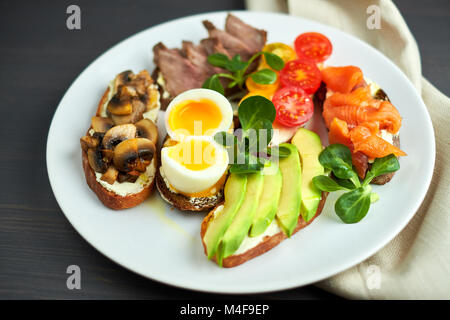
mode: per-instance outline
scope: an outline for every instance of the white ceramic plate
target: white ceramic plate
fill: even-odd
[[[252,26],[268,30],[268,42],[292,43],[298,34],[308,31],[317,31],[326,35],[333,43],[333,53],[327,63],[331,65],[356,65],[362,68],[365,75],[378,83],[387,93],[402,115],[401,146],[409,155],[400,159],[401,169],[387,185],[374,188],[381,198],[360,223],[349,225],[342,223],[333,211],[334,197],[330,196],[322,214],[308,227],[267,253],[235,268],[223,270],[205,257],[199,234],[203,214],[188,214],[172,209],[164,203],[157,193],[138,207],[123,211],[113,211],[103,206],[87,185],[82,171],[79,138],[85,134],[98,102],[108,83],[118,73],[127,69],[138,71],[145,68],[151,72],[154,67],[151,47],[161,40],[169,47],[179,47],[183,39],[197,42],[208,35],[200,22],[207,18],[223,29],[226,12],[216,12],[174,20],[143,31],[121,42],[102,55],[84,70],[67,91],[56,111],[49,132],[47,146],[47,166],[52,189],[62,210],[72,225],[92,246],[117,263],[143,276],[175,286],[197,290],[224,293],[252,293],[279,290],[309,284],[331,276],[352,266],[372,255],[390,241],[410,220],[420,205],[427,191],[432,175],[435,157],[435,142],[431,121],[424,104],[411,83],[395,65],[378,51],[354,37],[327,26],[311,21],[280,14],[241,12],[234,13]],[[320,115],[312,125],[327,142]]]

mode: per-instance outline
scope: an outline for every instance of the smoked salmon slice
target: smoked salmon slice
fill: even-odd
[[[360,87],[349,93],[344,93],[336,92],[327,98],[327,103],[331,106],[344,106],[342,105],[356,106],[367,105],[368,101],[372,100],[371,94],[368,86],[366,87]]]
[[[337,143],[345,145],[351,150],[354,150],[353,144],[350,138],[350,133],[346,122],[338,119],[339,118],[334,118],[330,125],[329,136],[329,143],[333,144]],[[352,162],[360,178],[364,179],[366,172],[368,168],[368,157],[361,152],[352,153]]]
[[[335,117],[346,122],[351,127],[357,126],[367,122],[378,122],[380,130],[384,129],[393,134],[397,133],[401,125],[401,116],[395,107],[389,101],[381,101],[373,99],[364,102],[359,105],[331,105],[335,101],[330,98],[326,99],[323,110],[323,117],[328,128]]]
[[[341,67],[327,67],[322,70],[322,81],[326,84],[328,89],[336,92],[347,93],[351,92],[354,88],[364,82],[364,78],[361,69],[355,66],[345,66]]]
[[[335,144],[337,143],[342,144],[348,147],[352,150],[353,150],[353,145],[351,141],[348,126],[346,122],[341,120],[337,118],[334,118],[331,123],[329,129],[329,143],[331,144]]]
[[[397,156],[406,156],[406,153],[399,149],[380,137],[376,135],[371,134],[370,130],[363,126],[358,126],[350,131],[350,138],[352,142],[354,147],[353,151],[356,152],[360,151],[366,155],[370,158],[379,158],[384,157],[390,154],[393,154]]]
[[[335,117],[330,124],[329,133],[329,140],[330,144],[339,143],[348,146],[352,152],[352,162],[360,178],[364,178],[368,167],[368,158],[380,158],[392,154],[399,156],[405,156],[406,153],[394,146],[377,135],[379,131],[378,123],[368,122],[362,125],[349,129],[346,122]]]
[[[402,119],[398,111],[390,102],[374,98],[371,93],[370,86],[365,81],[361,70],[353,65],[343,67],[327,67],[322,70],[322,79],[331,93],[324,101],[322,114],[326,125],[329,130],[329,140],[330,144],[338,143],[347,146],[352,152],[352,163],[360,177],[364,179],[368,166],[368,160],[382,157],[392,154],[399,156],[406,156],[404,152],[387,141],[380,137],[380,130],[386,130],[390,133],[395,134],[399,131]]]

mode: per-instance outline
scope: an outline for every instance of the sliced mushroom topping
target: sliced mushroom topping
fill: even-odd
[[[96,117],[92,117],[91,123],[92,129],[96,132],[103,132],[103,133],[107,131],[114,125],[112,120],[108,118],[95,116]]]
[[[99,144],[99,139],[93,136],[87,135],[81,138],[80,137],[80,142],[82,150],[86,151],[90,148],[96,148]]]
[[[107,109],[111,114],[120,116],[132,114],[133,108],[131,100],[122,100],[116,95],[112,97],[107,106]]]
[[[153,82],[149,74],[146,70],[142,70],[137,74],[130,80],[129,84],[133,86],[139,94],[139,95],[143,95],[146,94],[147,87],[151,84],[153,83]]]
[[[99,142],[102,142],[103,138],[105,134],[105,132],[95,132],[92,134],[92,138],[93,137],[99,140]]]
[[[103,160],[106,162],[112,162],[114,154],[114,151],[111,149],[102,149]]]
[[[105,173],[102,175],[100,179],[110,184],[113,184],[117,179],[119,172],[114,166],[109,166]]]
[[[123,124],[122,125],[118,125],[108,130],[103,138],[102,142],[104,149],[112,149],[116,145],[127,139],[131,139],[136,137],[137,130],[134,124]]]
[[[129,85],[120,85],[118,88],[118,94],[120,98],[120,100],[124,101],[125,100],[130,100],[133,98],[138,96],[136,89]]]
[[[133,72],[131,70],[127,70],[122,72],[117,75],[114,81],[114,86],[115,92],[119,86],[127,83],[130,81],[130,77],[133,76]]]
[[[103,160],[102,153],[100,149],[98,148],[89,148],[87,151],[88,158],[89,164],[92,169],[97,172],[103,173],[106,171],[107,167],[106,163]]]
[[[146,166],[150,163],[156,150],[155,144],[148,139],[144,138],[135,138],[126,140],[117,145],[114,151],[114,155],[113,162],[117,169],[124,172],[130,172],[136,170],[140,172],[145,171]]]
[[[146,138],[150,140],[156,145],[158,140],[158,130],[154,122],[148,119],[143,119],[135,123],[137,130],[138,137],[141,137]]]
[[[140,115],[141,119],[142,118],[142,114],[146,111],[146,107],[144,103],[141,101],[137,99],[133,99],[135,100],[132,100],[133,112],[135,112]]]
[[[111,114],[111,118],[116,125],[124,124],[129,123],[134,123],[142,119],[143,117],[143,113],[144,113],[146,109],[145,105],[139,100],[136,99],[132,100],[132,108],[133,110],[131,114],[127,115],[117,115]]]
[[[117,179],[118,182],[120,183],[125,182],[129,182],[134,183],[137,179],[139,176],[132,175],[125,173],[119,172]]]

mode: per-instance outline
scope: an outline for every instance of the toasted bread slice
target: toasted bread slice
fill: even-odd
[[[178,209],[182,211],[196,211],[194,212],[210,210],[212,208],[213,208],[223,201],[223,191],[219,190],[217,194],[213,196],[207,197],[189,197],[185,195],[172,191],[162,176],[159,169],[156,174],[156,182],[157,188],[162,198],[168,203]]]
[[[228,268],[235,267],[264,253],[275,247],[285,239],[288,237],[279,228],[275,228],[276,233],[270,233],[266,235],[264,232],[261,236],[255,237],[261,239],[257,243],[253,243],[248,247],[243,247],[243,245],[237,250],[235,254],[223,259],[222,263],[223,267]],[[294,234],[311,223],[316,217],[320,215],[325,204],[328,193],[322,191],[322,197],[315,215],[308,223],[304,221],[301,215],[299,216],[298,223],[293,233]],[[224,203],[220,203],[203,219],[201,226],[201,233],[200,233],[205,253],[206,255],[206,245],[203,239],[209,225],[214,218],[214,212]],[[274,219],[268,229],[273,225],[277,223],[275,219]],[[217,262],[216,258],[213,256],[213,260]]]
[[[327,88],[324,82],[322,82],[321,85],[314,95],[314,103],[322,112],[323,108],[323,104],[327,96]],[[380,88],[379,88],[377,84],[366,78],[364,79],[368,84],[372,84],[377,90],[373,90],[373,98],[381,100],[390,101],[386,93]],[[371,184],[383,185],[387,183],[392,179],[396,172],[384,174],[374,178],[371,182]],[[396,135],[392,135],[392,143],[395,147],[400,148],[400,138],[399,134],[394,134]],[[371,163],[368,163],[368,171],[371,167]]]
[[[202,212],[213,208],[223,201],[223,186],[215,195],[206,197],[190,197],[183,194],[177,192],[171,188],[167,181],[161,173],[161,166],[156,173],[156,185],[159,192],[162,198],[168,203],[174,207],[182,211]],[[171,146],[173,142],[167,134],[161,147]],[[159,150],[158,154],[161,159],[161,150]]]
[[[142,174],[134,183],[128,182],[122,182],[121,184],[127,184],[128,188],[124,190],[123,185],[121,190],[119,191],[116,184],[110,185],[100,179],[101,175],[97,173],[91,168],[86,151],[82,150],[82,163],[86,181],[91,190],[95,193],[101,202],[106,206],[112,209],[118,210],[130,208],[137,206],[150,196],[154,190],[155,182],[155,173],[158,171],[159,163],[158,155],[156,151],[151,162],[148,166],[146,172]],[[97,107],[96,116],[105,116],[107,104],[112,96],[112,85],[110,84],[105,91]],[[146,117],[156,123],[157,116],[160,108],[159,96],[157,102],[157,106],[152,109],[147,113]],[[88,136],[90,130],[87,133]]]
[[[118,210],[130,208],[137,206],[150,196],[154,190],[155,180],[155,176],[148,176],[148,181],[144,184],[139,192],[135,193],[131,193],[124,195],[120,195],[105,188],[99,181],[94,171],[89,164],[86,151],[82,151],[82,162],[87,184],[97,196],[104,205],[112,209]],[[158,161],[156,153],[149,167],[153,167],[151,171],[156,173],[158,166]],[[136,180],[135,184],[140,183]],[[127,181],[122,183],[128,183]]]

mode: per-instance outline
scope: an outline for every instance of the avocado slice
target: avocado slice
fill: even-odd
[[[322,192],[313,184],[312,180],[315,176],[324,174],[324,168],[320,163],[318,157],[323,148],[320,138],[315,132],[308,130],[304,128],[300,128],[296,133],[292,139],[292,143],[297,147],[300,155],[302,167],[302,193],[301,214],[304,220],[307,222],[314,216],[321,200],[321,196]]]
[[[252,237],[262,234],[271,223],[276,213],[280,197],[282,184],[282,177],[281,172],[277,164],[271,161],[268,166],[264,168],[263,172],[264,178],[264,183],[262,192],[258,206],[255,213],[249,235]]]
[[[225,232],[232,222],[235,215],[239,209],[244,199],[244,195],[246,194],[247,182],[247,175],[241,174],[230,174],[225,185],[224,192],[225,202],[222,210],[210,223],[206,231],[203,239],[206,246],[208,259],[211,259],[216,253],[219,243]]]
[[[264,176],[260,170],[259,172],[248,174],[247,181],[247,186],[243,202],[234,217],[232,222],[226,230],[218,249],[216,256],[218,263],[221,267],[223,258],[225,258],[231,255],[237,250],[244,239],[247,236],[252,223],[255,212],[258,206],[264,183]]]
[[[278,208],[276,214],[277,220],[284,233],[289,237],[291,236],[298,222],[298,218],[300,214],[302,177],[301,166],[299,154],[296,145],[285,143],[283,144],[279,145],[290,149],[290,153],[287,157],[279,159],[279,166],[282,176],[282,186]]]

